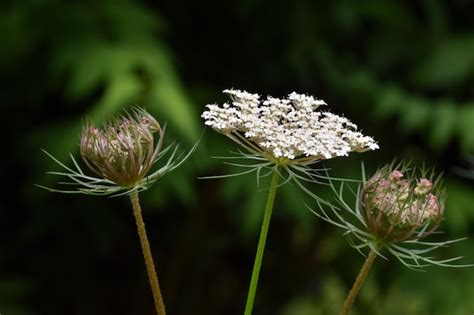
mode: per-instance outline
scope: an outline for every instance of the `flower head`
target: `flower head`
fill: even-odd
[[[79,193],[103,195],[118,195],[122,192],[126,194],[132,191],[146,189],[160,177],[178,167],[193,151],[196,146],[185,155],[181,154],[177,156],[178,145],[172,144],[163,149],[163,140],[165,131],[153,116],[137,106],[132,113],[112,121],[101,128],[97,127],[89,120],[84,124],[81,137],[80,152],[84,162],[98,177],[86,175],[72,155],[70,155],[75,168],[68,167],[46,151],[43,151],[68,172],[49,172],[49,174],[64,176],[72,181],[64,184],[79,186],[74,190],[58,190],[40,186],[51,191],[70,193]],[[171,153],[164,166],[153,172],[151,170],[156,163],[169,152]]]
[[[440,247],[462,240],[458,239],[438,242],[424,241],[425,238],[435,233],[443,218],[444,213],[445,193],[441,183],[441,177],[425,170],[419,170],[403,163],[397,164],[393,163],[378,170],[368,181],[363,168],[363,178],[357,189],[353,189],[348,182],[343,181],[336,187],[334,181],[330,180],[330,186],[336,195],[336,201],[338,205],[331,204],[320,199],[315,199],[320,209],[316,210],[310,209],[316,215],[326,221],[344,230],[352,246],[358,250],[368,247],[382,257],[387,258],[380,253],[385,249],[407,267],[417,269],[430,265],[453,267],[467,266],[450,263],[463,257],[457,257],[441,260],[437,260],[426,254]],[[356,200],[354,207],[346,200],[346,193],[351,193]]]
[[[282,99],[269,96],[262,101],[259,95],[240,90],[228,89],[223,91],[230,97],[231,101],[220,106],[216,104],[207,105],[207,110],[202,113],[206,125],[225,135],[241,146],[246,152],[238,151],[237,156],[223,157],[234,161],[228,164],[245,168],[245,171],[235,174],[206,177],[209,178],[219,178],[255,172],[258,186],[260,177],[264,177],[276,170],[284,179],[283,184],[290,181],[294,182],[307,193],[314,196],[302,183],[303,181],[317,183],[323,182],[327,179],[319,174],[322,169],[314,169],[309,166],[319,161],[339,156],[346,156],[351,151],[360,152],[378,149],[378,145],[371,137],[365,136],[357,130],[357,126],[346,118],[327,112],[317,110],[322,106],[326,106],[325,102],[314,97],[294,92]],[[241,159],[253,162],[251,164],[245,163],[239,164],[233,159]]]
[[[98,175],[111,181],[120,186],[128,187],[134,185],[142,180],[156,161],[156,158],[160,152],[162,147],[164,132],[159,123],[149,114],[142,110],[137,110],[134,116],[124,117],[105,126],[99,129],[91,122],[86,123],[82,131],[80,151],[83,159],[90,169]],[[154,133],[158,135],[158,142],[155,147]]]
[[[373,139],[357,131],[357,126],[344,117],[318,110],[319,106],[326,106],[325,102],[310,96],[293,92],[287,98],[281,99],[269,96],[261,102],[259,95],[233,89],[223,90],[231,99],[231,103],[225,103],[221,106],[215,104],[207,105],[207,110],[201,115],[205,120],[205,124],[222,133],[241,145],[251,153],[267,158],[277,164],[306,164],[339,156],[345,156],[352,151],[361,152],[378,149],[378,145]]]
[[[411,172],[406,176],[407,172],[392,168],[392,166],[387,166],[377,171],[373,177],[369,179],[361,189],[359,201],[359,208],[366,224],[372,235],[376,236],[381,242],[390,242],[407,240],[413,238],[418,239],[426,236],[433,231],[442,220],[444,208],[444,191],[439,188],[439,180],[435,186],[432,180],[424,177],[416,179]],[[421,227],[432,225],[433,229],[426,229],[422,236],[414,232]]]

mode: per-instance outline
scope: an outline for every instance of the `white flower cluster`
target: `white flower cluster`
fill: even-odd
[[[360,152],[378,149],[378,145],[373,138],[364,135],[357,131],[357,126],[346,118],[327,112],[317,111],[318,107],[327,103],[314,97],[292,92],[285,100],[268,96],[265,101],[260,101],[260,95],[232,89],[222,91],[229,95],[232,101],[231,103],[224,103],[221,107],[216,104],[207,105],[207,110],[201,115],[205,120],[205,124],[222,133],[231,137],[235,136],[251,143],[251,148],[257,146],[260,152],[268,153],[275,158],[283,158],[291,160],[301,158],[308,158],[312,160],[318,160],[327,159],[338,156],[345,156],[352,151]]]

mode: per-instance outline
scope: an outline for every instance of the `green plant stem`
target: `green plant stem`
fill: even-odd
[[[273,174],[268,194],[267,201],[258,244],[253,270],[251,278],[245,310],[244,315],[251,315],[254,303],[257,288],[258,280],[263,258],[264,251],[272,213],[274,202],[278,184],[279,178],[278,169],[276,169]]]
[[[151,252],[150,245],[148,240],[139,200],[138,193],[137,191],[133,191],[130,195],[133,211],[140,240],[142,251],[145,261],[147,272],[153,295],[155,306],[156,311],[158,315],[166,315],[165,306],[163,300],[153,259]]]
[[[341,310],[340,315],[347,315],[350,311],[353,304],[368,273],[371,267],[376,256],[376,251],[371,250],[364,263],[345,301]]]

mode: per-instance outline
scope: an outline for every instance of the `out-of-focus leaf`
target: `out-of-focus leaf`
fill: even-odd
[[[87,115],[88,116],[99,122],[109,118],[128,104],[133,104],[137,99],[137,95],[141,92],[142,86],[137,78],[131,75],[125,76],[119,76],[109,82],[109,84],[104,92],[103,96]]]
[[[447,187],[448,197],[446,201],[446,208],[445,215],[446,219],[444,224],[448,226],[450,230],[454,231],[458,235],[465,235],[469,226],[474,218],[474,206],[472,202],[473,196],[472,188],[458,181],[451,180],[447,182]]]
[[[436,88],[440,88],[450,87],[461,83],[474,73],[474,36],[469,34],[455,37],[448,40],[441,41],[439,45],[434,47],[431,51],[433,53],[421,64],[419,68],[415,68],[414,76],[417,84],[424,87]]]
[[[456,109],[452,103],[452,102],[447,101],[438,103],[432,110],[432,118],[430,122],[430,127],[431,135],[430,139],[435,149],[439,150],[443,147],[454,137],[456,128],[457,118],[457,114]]]
[[[409,133],[422,128],[425,127],[430,117],[432,105],[422,99],[416,98],[409,99],[407,98],[403,105],[404,109],[401,113],[400,122],[401,128],[403,132]]]
[[[474,103],[468,103],[466,107],[461,109],[458,114],[458,128],[459,136],[463,150],[468,154],[472,154],[474,151],[474,132],[473,128],[474,122]]]
[[[177,82],[173,82],[173,77],[169,76],[164,79],[157,82],[152,88],[150,103],[151,101],[153,103],[148,107],[153,108],[162,113],[164,117],[168,117],[170,124],[174,125],[186,137],[189,142],[197,141],[202,132],[203,127],[200,127],[197,119],[198,115],[193,109],[189,100],[186,96],[184,96]]]
[[[232,211],[235,211],[234,215],[242,225],[243,231],[243,235],[249,236],[259,232],[258,231],[263,217],[265,207],[266,195],[266,190],[262,191],[263,187],[268,187],[268,180],[263,181],[260,183],[261,187],[257,187],[255,174],[251,174],[249,175],[239,176],[223,180],[226,182],[225,189],[222,193],[222,196],[228,205],[232,205]],[[242,200],[238,203],[234,203],[230,200]]]
[[[135,3],[126,1],[122,2],[110,1],[103,1],[104,9],[104,13],[107,17],[107,19],[112,25],[113,30],[117,33],[120,38],[136,42],[140,40],[144,40],[152,42],[148,32],[143,33],[144,30],[154,30],[159,31],[163,28],[164,23],[156,13],[156,11],[149,10],[144,6],[136,5]]]
[[[399,112],[405,108],[404,103],[404,98],[402,93],[397,88],[393,87],[388,87],[382,91],[378,91],[378,97],[376,97],[377,106],[375,107],[375,111],[377,115],[381,117],[386,118]]]

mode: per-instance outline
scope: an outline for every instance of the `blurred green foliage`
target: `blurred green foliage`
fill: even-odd
[[[343,113],[380,142],[381,151],[325,162],[334,175],[357,179],[362,158],[370,170],[396,156],[423,161],[446,173],[448,196],[444,237],[474,236],[473,179],[452,171],[467,166],[463,159],[474,152],[474,39],[473,2],[464,0],[382,1],[216,1],[183,3],[175,1],[93,1],[25,0],[0,3],[0,57],[2,93],[1,114],[7,126],[3,140],[1,173],[5,186],[0,204],[0,314],[149,314],[151,302],[128,202],[125,198],[105,199],[80,196],[51,195],[34,188],[33,183],[54,184],[54,179],[42,174],[55,166],[38,149],[44,148],[65,160],[69,151],[76,155],[81,119],[88,116],[100,123],[133,104],[142,105],[167,125],[167,142],[178,141],[184,150],[200,137],[203,127],[199,115],[207,103],[223,101],[222,88],[234,87],[276,96],[295,91],[313,94],[328,101],[333,112]],[[210,157],[226,155],[236,147],[222,136],[206,129],[201,146],[185,166],[159,181],[151,190],[143,194],[145,218],[170,314],[241,314],[243,307],[264,203],[266,182],[257,187],[252,175],[223,180],[200,180],[195,177],[237,171]],[[279,194],[271,229],[255,311],[259,314],[303,315],[336,313],[364,259],[348,246],[340,232],[318,221],[302,204],[303,195],[293,187],[285,187]],[[396,262],[379,260],[363,289],[353,314],[460,315],[474,313],[474,272],[470,269],[431,269],[425,274],[404,269]],[[474,262],[474,243],[470,240],[437,253],[442,256],[465,255],[468,262]],[[325,186],[311,187],[323,197],[331,198]]]

